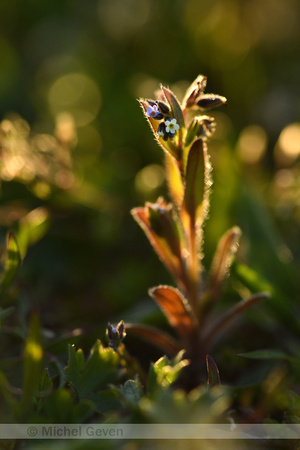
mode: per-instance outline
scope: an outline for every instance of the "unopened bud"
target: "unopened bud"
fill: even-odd
[[[204,75],[199,75],[191,85],[187,92],[183,101],[183,107],[186,108],[190,108],[193,106],[197,103],[197,99],[202,95],[205,89],[207,81],[207,77],[203,76]]]
[[[157,104],[159,109],[161,113],[165,114],[169,114],[170,110],[166,103],[161,101],[157,101]]]
[[[126,335],[124,322],[123,320],[118,323],[117,327],[113,327],[110,323],[107,324],[106,333],[106,337],[108,341],[110,347],[111,347],[116,351],[120,343],[121,342],[122,342]]]
[[[213,94],[205,94],[201,95],[197,102],[197,105],[201,108],[207,110],[227,103],[227,99],[225,97]]]

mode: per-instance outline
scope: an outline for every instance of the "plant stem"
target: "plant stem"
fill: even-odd
[[[189,295],[189,300],[193,309],[195,313],[197,312],[198,294],[198,279],[199,277],[198,262],[197,241],[195,224],[193,220],[191,220],[188,234],[187,238],[189,255],[188,274],[189,285],[187,290]]]

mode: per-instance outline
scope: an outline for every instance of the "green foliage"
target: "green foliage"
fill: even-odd
[[[219,388],[207,391],[203,386],[190,392],[188,395],[182,391],[178,390],[173,392],[169,390],[161,390],[155,398],[155,402],[145,398],[141,403],[141,408],[142,412],[149,422],[160,423],[219,423],[226,420],[226,411],[230,404],[230,399],[225,389]]]
[[[23,355],[24,363],[23,387],[22,390],[23,391],[21,403],[21,415],[25,418],[31,408],[31,404],[33,400],[35,391],[36,391],[39,383],[40,373],[42,367],[43,351],[41,339],[41,329],[39,317],[36,313],[32,313],[28,327],[28,334],[25,341],[25,346]]]
[[[86,398],[93,398],[93,392],[97,389],[104,389],[109,382],[114,382],[120,375],[119,371],[117,367],[119,358],[113,349],[103,347],[100,341],[97,341],[93,347],[86,363],[85,364],[83,352],[80,348],[77,352],[73,346],[69,345],[69,363],[65,370],[66,372],[68,381],[79,399]]]
[[[188,360],[181,359],[183,355],[183,352],[181,352],[171,361],[165,356],[159,359],[156,363],[152,364],[149,371],[147,387],[147,392],[149,397],[155,397],[160,391],[168,388],[175,382],[183,368],[189,364]]]
[[[3,271],[1,275],[0,287],[2,296],[11,285],[21,264],[21,258],[18,243],[14,233],[12,231],[8,233],[7,237],[6,252],[4,256],[5,260],[4,261],[4,266]]]

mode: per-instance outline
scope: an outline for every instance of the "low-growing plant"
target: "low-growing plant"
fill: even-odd
[[[206,143],[215,130],[216,125],[213,117],[206,115],[207,111],[215,107],[226,104],[226,98],[220,95],[204,93],[207,80],[205,76],[199,75],[187,91],[181,105],[171,90],[163,86],[157,94],[156,100],[140,99],[140,104],[158,143],[164,151],[169,201],[161,197],[154,203],[147,202],[144,207],[133,208],[132,214],[145,233],[159,257],[174,278],[177,287],[162,285],[149,290],[150,295],[160,307],[177,334],[178,340],[156,329],[136,324],[126,324],[127,331],[140,336],[159,346],[164,352],[173,355],[181,349],[185,349],[185,356],[190,362],[183,385],[187,390],[204,382],[203,363],[205,356],[210,383],[217,383],[219,378],[217,366],[211,356],[206,356],[214,343],[222,337],[227,328],[241,313],[267,297],[268,293],[259,293],[242,300],[227,311],[215,316],[214,310],[221,297],[222,289],[238,247],[241,230],[236,226],[227,231],[218,243],[209,273],[205,273],[202,262],[203,256],[204,224],[209,210],[212,179],[212,169]]]

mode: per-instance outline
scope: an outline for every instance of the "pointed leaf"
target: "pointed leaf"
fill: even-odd
[[[258,272],[243,264],[238,263],[234,261],[231,271],[238,280],[240,282],[250,290],[258,292],[263,291],[269,292],[272,300],[268,306],[273,316],[275,314],[279,318],[281,323],[285,325],[289,331],[298,334],[299,332],[299,302],[296,295],[292,295],[286,291],[282,291],[278,286],[274,286]],[[289,265],[285,267],[290,270]]]
[[[105,388],[108,382],[112,382],[119,377],[119,369],[117,368],[119,360],[119,356],[113,349],[102,347],[101,342],[97,341],[93,347],[90,355],[84,366],[82,366],[82,351],[76,352],[73,346],[69,346],[69,363],[65,370],[69,382],[73,387],[75,389],[79,399],[85,398],[92,399],[94,390],[97,389]]]
[[[155,227],[150,222],[147,208],[140,207],[132,209],[131,213],[134,218],[141,227],[145,233],[154,249],[165,266],[179,283],[184,278],[181,258],[180,243],[180,238],[179,233],[175,233],[175,229],[170,233],[166,233],[165,227],[166,223],[162,223],[158,220]],[[174,228],[177,226],[174,222]]]
[[[233,259],[233,257],[237,250],[238,246],[239,239],[241,234],[241,230],[237,227],[233,227],[233,228],[226,232],[220,240],[212,263],[208,285],[208,290],[210,298],[213,304],[217,299],[220,294],[223,284],[226,278]]]
[[[65,386],[67,379],[66,372],[65,374],[64,368],[61,363],[57,358],[52,355],[51,355],[49,359],[49,367],[54,366],[54,372],[57,376],[58,380],[58,383],[56,380],[56,387],[59,389]]]
[[[208,375],[208,385],[211,387],[220,385],[220,380],[219,371],[217,366],[213,358],[209,355],[207,355],[206,358],[206,363]]]
[[[166,153],[166,173],[169,191],[172,199],[178,209],[181,209],[183,199],[184,195],[184,188],[180,171],[177,163],[173,157]]]
[[[147,390],[147,394],[151,397],[156,394],[162,389],[166,389],[170,387],[170,385],[174,383],[183,369],[190,363],[188,359],[182,359],[183,353],[180,351],[180,355],[176,355],[171,361],[165,356],[162,357],[153,364],[151,364],[148,377]]]
[[[48,368],[45,368],[40,378],[39,385],[39,396],[45,396],[45,394],[50,393],[53,387],[53,382],[49,374],[49,372]]]
[[[29,213],[20,221],[19,225],[19,229],[17,234],[20,251],[23,259],[26,254],[28,247],[34,244],[44,236],[48,229],[50,224],[49,215],[48,211],[44,207],[40,207],[35,209]]]
[[[280,350],[270,349],[266,349],[264,350],[258,350],[250,352],[244,353],[239,354],[238,357],[239,356],[251,359],[274,360],[287,360],[294,359]]]
[[[68,365],[65,369],[65,372],[67,376],[68,381],[75,391],[78,396],[79,396],[78,389],[79,384],[80,386],[80,374],[78,366],[78,361],[76,355],[77,351],[74,345],[69,344],[68,347]]]
[[[45,399],[45,408],[48,416],[56,423],[68,423],[72,420],[72,416],[74,405],[71,391],[66,388],[58,389],[51,395]]]
[[[132,334],[137,336],[143,339],[159,348],[166,353],[171,356],[175,355],[183,346],[173,338],[167,334],[153,327],[145,325],[126,323],[126,330],[129,335]]]
[[[256,304],[261,301],[269,298],[269,293],[260,293],[254,295],[246,300],[242,300],[236,305],[224,313],[218,316],[214,322],[210,324],[207,328],[203,333],[204,340],[206,345],[210,344],[220,337],[224,330],[229,327],[240,314]]]
[[[185,226],[187,227],[191,224],[201,225],[207,213],[208,205],[208,189],[211,184],[210,174],[211,168],[208,159],[206,145],[201,139],[197,139],[192,145],[188,155],[186,174],[186,185],[183,206],[183,221]]]
[[[18,243],[15,236],[14,231],[8,232],[7,239],[6,256],[4,270],[1,281],[0,293],[4,292],[10,287],[21,264],[21,260]]]
[[[167,286],[159,286],[149,290],[149,294],[158,304],[165,314],[171,324],[175,329],[179,336],[186,339],[190,337],[194,333],[197,326],[197,320],[188,302],[179,290],[175,288]]]
[[[30,318],[28,331],[28,335],[26,339],[24,353],[24,366],[23,389],[23,394],[21,406],[24,415],[27,412],[31,405],[33,399],[33,395],[37,389],[39,384],[40,374],[43,355],[43,351],[41,337],[41,331],[40,322],[38,314],[35,311]]]

